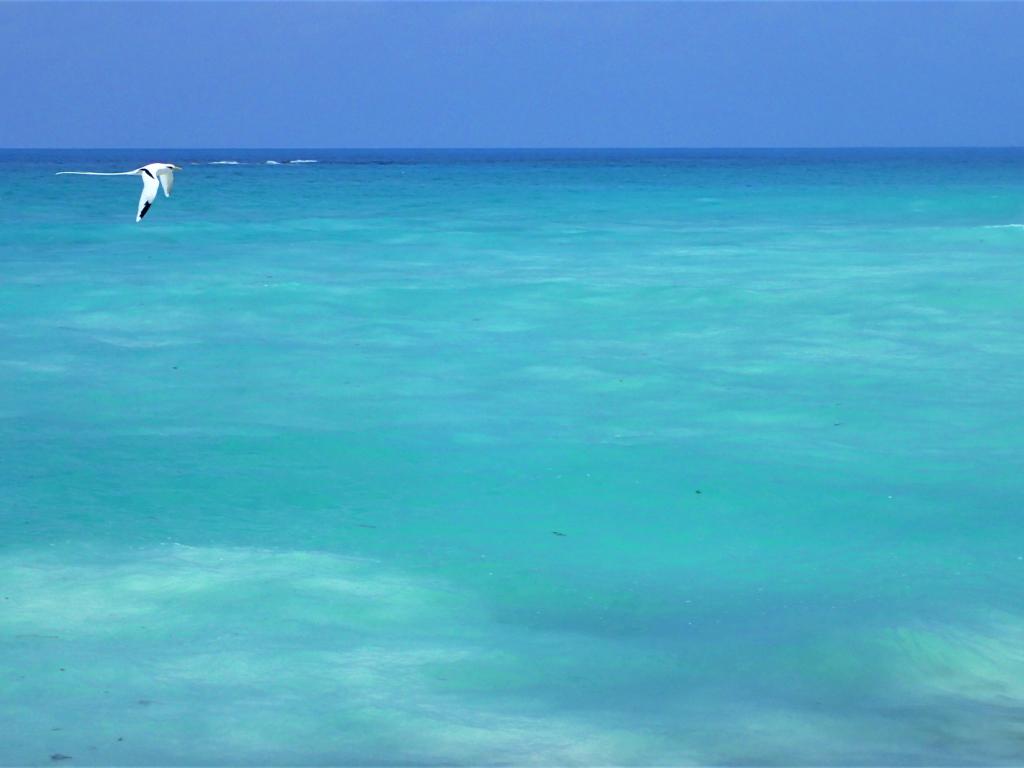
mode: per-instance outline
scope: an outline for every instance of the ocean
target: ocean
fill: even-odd
[[[1024,150],[506,151],[167,150],[0,152],[0,765],[1021,765],[1024,743]],[[173,193],[136,225],[139,179],[53,175],[58,170],[122,171],[155,161],[180,164]]]

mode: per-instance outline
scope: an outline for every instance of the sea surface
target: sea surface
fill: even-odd
[[[0,152],[0,765],[176,765],[1022,765],[1024,757],[1024,151],[368,151],[278,150]],[[58,170],[122,171],[154,161],[181,164],[173,192],[136,225],[138,179],[53,175]]]

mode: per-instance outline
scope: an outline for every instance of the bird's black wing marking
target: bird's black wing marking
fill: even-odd
[[[145,168],[141,168],[142,172],[143,172],[151,178],[155,179],[155,177],[149,170]]]
[[[145,202],[142,209],[139,214],[140,221],[146,214],[151,207],[152,203],[148,202]]]

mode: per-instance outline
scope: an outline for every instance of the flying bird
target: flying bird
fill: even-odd
[[[56,175],[100,175],[107,176],[130,175],[137,175],[141,177],[143,182],[143,188],[138,207],[136,221],[137,223],[146,215],[157,195],[158,187],[162,187],[166,198],[170,196],[173,186],[174,177],[172,172],[182,170],[179,166],[163,163],[152,163],[131,171],[114,173],[63,171]]]

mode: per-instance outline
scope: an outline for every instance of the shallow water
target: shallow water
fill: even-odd
[[[0,152],[0,764],[106,764],[644,764],[987,765],[1024,763],[1024,418],[1024,152],[377,152],[192,150],[171,152]],[[122,170],[156,159],[182,164],[173,193],[136,226],[137,179],[52,176],[57,169]]]

